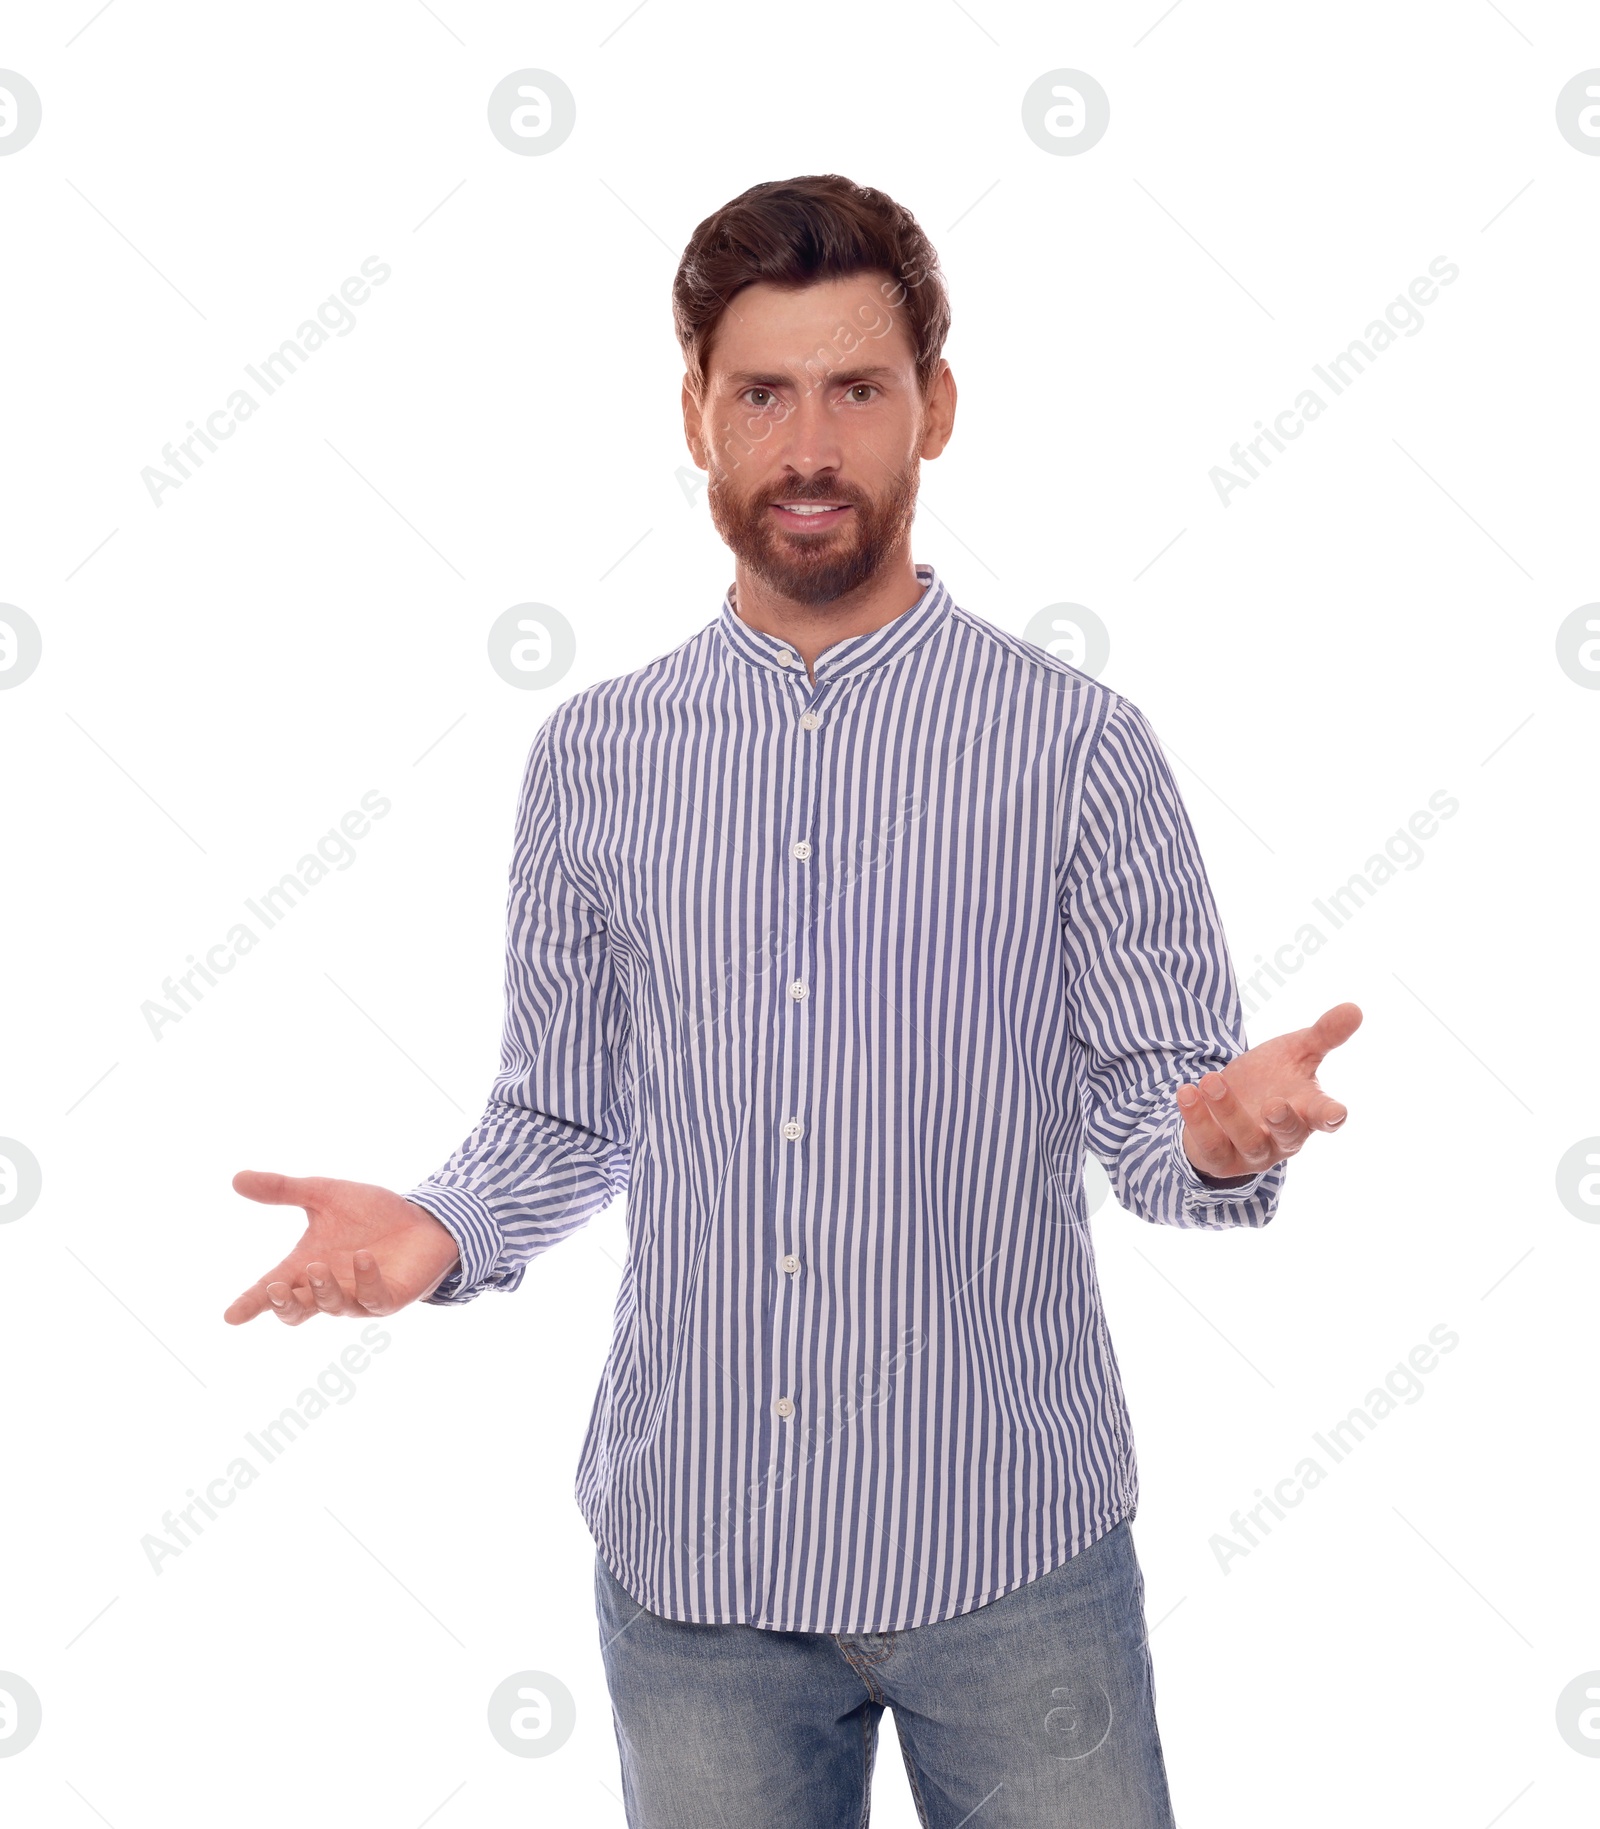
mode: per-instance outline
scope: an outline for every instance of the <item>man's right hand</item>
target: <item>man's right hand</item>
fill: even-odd
[[[242,1171],[232,1179],[235,1192],[262,1203],[303,1207],[309,1224],[294,1250],[233,1302],[224,1312],[224,1321],[236,1326],[269,1309],[288,1325],[297,1325],[318,1313],[360,1317],[385,1316],[433,1292],[460,1260],[456,1240],[431,1213],[389,1190],[377,1186],[321,1177],[292,1177],[270,1172]]]

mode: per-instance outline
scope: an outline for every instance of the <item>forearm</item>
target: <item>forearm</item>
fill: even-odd
[[[406,1193],[406,1198],[431,1213],[457,1241],[460,1262],[425,1300],[439,1305],[462,1304],[489,1288],[515,1291],[531,1261],[586,1223],[625,1185],[628,1150],[569,1122],[492,1098],[480,1122],[440,1169]]]

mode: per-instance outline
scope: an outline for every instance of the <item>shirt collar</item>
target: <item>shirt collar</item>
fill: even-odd
[[[925,590],[913,606],[876,629],[832,643],[818,655],[813,667],[818,685],[854,676],[898,658],[943,626],[953,607],[950,596],[933,566],[918,564],[914,569]],[[716,625],[733,654],[766,669],[805,680],[804,663],[793,645],[745,622],[734,609],[732,585],[724,596]]]

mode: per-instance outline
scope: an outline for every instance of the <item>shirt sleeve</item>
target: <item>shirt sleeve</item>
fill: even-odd
[[[1209,1184],[1188,1160],[1181,1143],[1183,1121],[1175,1096],[1177,1086],[1221,1066],[1248,1047],[1225,937],[1190,821],[1163,752],[1145,717],[1131,701],[1119,697],[1086,764],[1077,827],[1062,898],[1071,1022],[1083,1079],[1087,1146],[1104,1166],[1119,1203],[1147,1221],[1190,1228],[1263,1227],[1274,1214],[1287,1163],[1281,1161],[1233,1186]]]
[[[626,1001],[615,974],[603,915],[574,885],[563,855],[551,719],[546,719],[532,741],[519,804],[508,895],[505,1010],[500,1066],[480,1121],[443,1165],[404,1196],[436,1216],[458,1241],[462,1261],[424,1301],[439,1305],[464,1304],[487,1289],[516,1290],[531,1260],[576,1230],[626,1187],[631,1154],[632,1092],[622,1070],[627,1038]]]

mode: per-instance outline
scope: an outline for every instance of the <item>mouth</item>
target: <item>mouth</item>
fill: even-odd
[[[791,529],[815,530],[829,528],[841,521],[851,510],[853,504],[794,501],[770,503],[769,508],[781,525]]]

